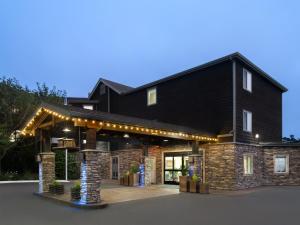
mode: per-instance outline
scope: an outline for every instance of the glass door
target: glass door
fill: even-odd
[[[182,174],[182,167],[183,165],[187,166],[188,164],[188,157],[186,153],[179,153],[176,152],[172,153],[165,153],[164,158],[164,183],[167,184],[179,184],[179,176],[183,175]]]

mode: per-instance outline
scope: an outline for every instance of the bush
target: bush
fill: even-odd
[[[136,165],[132,165],[129,172],[131,173],[129,174],[135,174],[139,172],[139,167]]]
[[[81,186],[79,182],[77,182],[71,187],[71,191],[74,192],[80,192],[81,188]]]

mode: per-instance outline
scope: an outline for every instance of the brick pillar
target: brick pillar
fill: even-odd
[[[97,133],[96,129],[92,128],[88,128],[86,132],[86,149],[96,149],[96,133]]]
[[[89,204],[98,203],[101,201],[100,196],[101,174],[100,176],[100,164],[101,158],[101,151],[87,149],[80,152],[83,154],[81,165],[81,203],[84,204]]]
[[[53,183],[55,180],[55,154],[52,152],[46,152],[42,153],[39,153],[38,158],[39,156],[39,193],[48,192],[49,192],[49,185]]]

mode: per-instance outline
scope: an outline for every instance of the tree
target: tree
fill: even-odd
[[[292,143],[300,143],[300,138],[296,139],[298,138],[295,138],[295,135],[290,135],[290,137],[284,137],[282,138],[283,142]]]
[[[62,104],[67,92],[58,90],[54,87],[51,89],[44,84],[37,83],[37,89],[31,90],[27,87],[23,87],[15,78],[10,78],[2,77],[0,80],[0,175],[1,173],[1,162],[7,153],[9,151],[17,147],[21,146],[24,140],[21,138],[16,141],[12,142],[11,136],[13,133],[17,136],[17,130],[21,128],[22,124],[24,124],[27,118],[33,113],[36,108],[42,101]]]

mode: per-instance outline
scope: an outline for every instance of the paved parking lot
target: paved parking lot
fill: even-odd
[[[164,196],[148,199],[120,203],[111,205],[105,209],[97,210],[83,210],[66,207],[32,195],[33,188],[33,184],[0,184],[0,225],[44,225],[53,224],[66,225],[70,224],[75,225],[83,224],[90,225],[99,224],[108,225],[113,224],[132,225],[139,224],[143,225],[152,224],[182,224],[186,225],[193,224],[215,225],[219,224],[230,225],[286,225],[300,224],[300,187],[273,187],[261,188],[253,190],[233,193],[216,193],[209,195],[187,194],[180,194]]]

